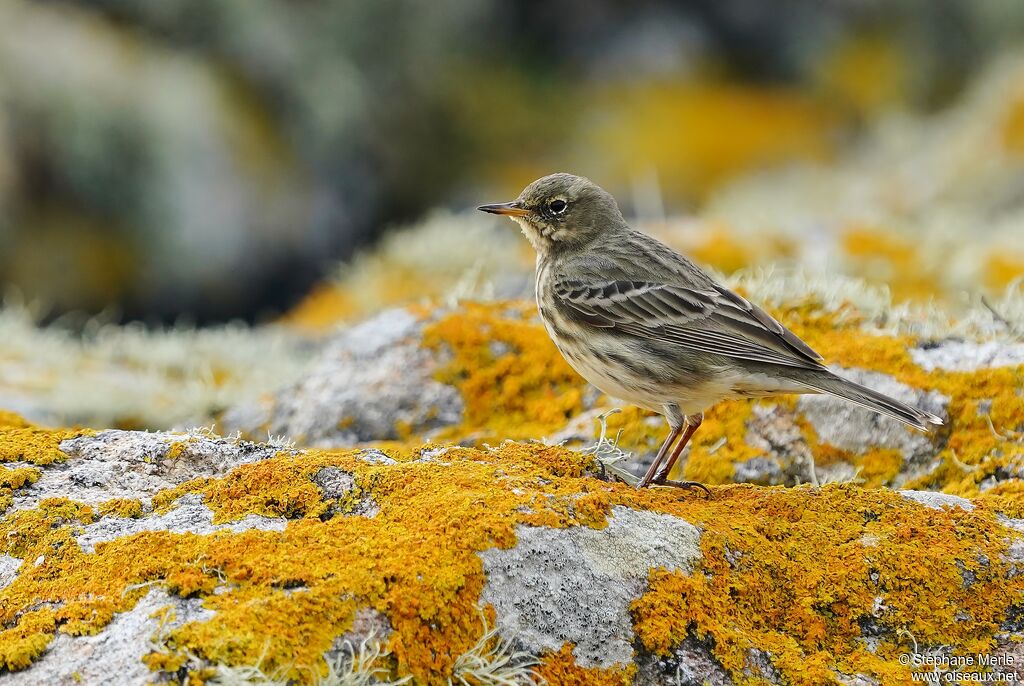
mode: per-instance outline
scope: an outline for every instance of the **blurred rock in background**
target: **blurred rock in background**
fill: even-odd
[[[285,309],[332,267],[396,222],[409,221],[435,206],[459,207],[513,193],[531,178],[558,168],[592,175],[624,199],[631,212],[652,219],[704,204],[727,182],[772,165],[834,160],[883,112],[937,110],[956,100],[981,66],[1024,36],[1024,6],[1011,0],[976,3],[775,3],[769,8],[753,0],[621,3],[607,2],[501,3],[464,0],[317,3],[174,0],[63,2],[4,0],[0,4],[0,283],[60,312],[113,310],[129,318],[217,320],[258,317]]]

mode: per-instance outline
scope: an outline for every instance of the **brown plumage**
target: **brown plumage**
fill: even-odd
[[[924,432],[942,423],[942,419],[836,375],[824,366],[821,356],[762,309],[718,283],[686,257],[653,238],[628,227],[611,195],[585,178],[560,173],[533,181],[513,203],[480,206],[479,210],[513,217],[537,252],[536,296],[541,318],[561,354],[584,378],[607,394],[660,413],[669,421],[670,433],[640,484],[698,485],[691,482],[670,482],[665,478],[709,407],[723,399],[795,393],[827,393],[887,415]]]

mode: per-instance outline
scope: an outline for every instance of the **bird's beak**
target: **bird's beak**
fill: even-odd
[[[507,203],[486,205],[479,206],[477,209],[481,211],[493,214],[511,216],[528,216],[531,212],[516,201]]]

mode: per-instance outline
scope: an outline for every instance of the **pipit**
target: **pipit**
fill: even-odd
[[[480,211],[508,216],[517,222],[537,253],[535,293],[541,319],[560,353],[581,376],[606,394],[666,416],[670,432],[637,487],[653,484],[705,488],[697,482],[668,480],[669,473],[702,421],[704,410],[725,399],[816,393],[830,394],[893,418],[923,432],[943,423],[938,417],[836,375],[824,365],[822,357],[769,314],[717,282],[686,257],[653,238],[628,227],[613,197],[588,179],[560,172],[538,179],[525,188],[515,201],[478,207]]]

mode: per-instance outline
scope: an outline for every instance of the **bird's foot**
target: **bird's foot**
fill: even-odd
[[[703,484],[693,481],[681,481],[671,480],[663,477],[655,478],[652,483],[656,485],[667,486],[671,487],[688,489],[693,488],[698,488],[704,491],[708,498],[713,497],[711,491]]]

